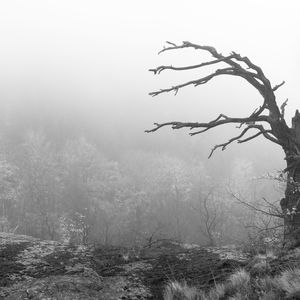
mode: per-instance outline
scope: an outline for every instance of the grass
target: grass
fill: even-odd
[[[173,282],[169,282],[167,286],[165,287],[164,294],[163,293],[164,300],[199,300],[201,296],[201,291],[197,290],[196,288],[188,286],[185,282],[179,283],[181,282],[174,281]]]
[[[282,272],[281,276],[277,279],[277,281],[280,287],[286,294],[288,298],[299,297],[300,299],[300,271],[299,267],[294,269],[290,269],[283,272]]]
[[[194,287],[188,286],[184,281],[183,283],[177,282],[171,282],[167,284],[164,293],[164,300],[223,300],[227,299],[234,300],[250,300],[254,299],[269,300],[292,299],[300,299],[300,268],[292,268],[284,271],[279,275],[272,277],[265,274],[260,277],[256,275],[255,276],[243,269],[239,269],[229,277],[227,281],[221,284],[216,284],[215,287],[206,293]]]

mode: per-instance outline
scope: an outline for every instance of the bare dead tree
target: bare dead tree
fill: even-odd
[[[199,227],[200,232],[208,239],[208,246],[216,246],[217,243],[215,235],[217,228],[220,224],[222,220],[220,211],[217,208],[213,201],[214,193],[211,189],[206,195],[198,194],[198,202],[196,206],[194,205],[191,206],[198,215],[200,219],[201,223]]]
[[[217,118],[206,123],[200,122],[186,122],[172,121],[164,123],[154,123],[155,127],[145,131],[149,133],[157,131],[163,127],[169,126],[173,129],[179,129],[186,128],[190,129],[190,135],[193,136],[207,131],[213,128],[227,124],[236,124],[240,129],[240,133],[227,141],[214,146],[211,151],[209,157],[218,149],[225,150],[232,142],[244,143],[254,139],[259,136],[263,136],[268,140],[280,146],[283,150],[285,154],[286,166],[285,172],[287,172],[289,180],[285,192],[285,198],[281,200],[281,207],[284,215],[285,229],[285,239],[291,247],[300,244],[300,191],[294,187],[294,182],[300,183],[300,114],[297,109],[292,120],[292,127],[288,126],[284,118],[287,101],[286,99],[279,108],[275,93],[285,82],[272,86],[269,80],[265,75],[261,68],[252,62],[248,57],[232,52],[228,55],[224,56],[213,47],[209,46],[203,46],[189,42],[184,42],[180,45],[168,41],[166,46],[159,53],[182,49],[190,48],[207,52],[212,55],[213,59],[199,64],[180,67],[176,67],[169,65],[162,65],[156,68],[148,70],[155,74],[159,74],[165,70],[182,71],[202,68],[206,66],[217,66],[215,71],[203,77],[194,79],[174,86],[149,93],[153,97],[164,93],[173,92],[177,94],[179,90],[185,87],[192,86],[196,87],[204,84],[217,77],[225,75],[240,77],[248,82],[252,87],[258,91],[262,98],[262,104],[258,107],[246,117],[231,117],[224,114],[220,113]],[[225,67],[217,68],[220,64],[225,65]]]

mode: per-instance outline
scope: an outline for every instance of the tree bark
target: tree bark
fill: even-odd
[[[284,217],[284,226],[285,224],[284,238],[287,247],[296,247],[300,246],[300,166],[299,153],[295,153],[294,155],[290,155],[290,153],[286,153],[288,170],[287,174],[288,174],[285,194],[285,198],[282,199],[280,203]],[[292,120],[292,131],[296,141],[296,144],[300,144],[300,114],[298,110],[297,110],[293,119]]]

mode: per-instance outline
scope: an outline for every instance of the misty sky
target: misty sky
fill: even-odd
[[[198,51],[185,50],[157,55],[166,40],[179,43],[185,40],[200,44],[212,45],[224,54],[233,50],[252,59],[252,61],[261,66],[274,86],[285,79],[286,83],[277,93],[280,104],[289,97],[289,103],[286,112],[289,118],[293,115],[296,108],[300,108],[297,87],[300,48],[299,35],[299,1],[241,1],[235,0],[221,1],[131,1],[105,1],[47,0],[4,1],[0,2],[0,77],[1,81],[0,96],[2,111],[33,111],[37,114],[58,116],[68,119],[68,115],[77,116],[118,135],[134,130],[142,135],[144,129],[150,128],[153,122],[176,120],[208,121],[221,113],[246,116],[260,104],[261,99],[257,92],[239,78],[219,78],[204,86],[181,90],[175,98],[172,94],[151,98],[147,93],[151,91],[198,77],[206,70],[174,73],[167,71],[159,76],[153,76],[147,69],[163,64],[170,64],[180,66],[207,60],[208,56]],[[160,137],[150,136],[150,140]]]

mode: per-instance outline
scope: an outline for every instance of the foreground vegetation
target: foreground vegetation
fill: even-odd
[[[216,284],[216,286],[207,293],[200,291],[183,283],[173,282],[168,284],[164,293],[164,299],[167,300],[179,299],[186,300],[210,300],[229,299],[233,300],[246,299],[265,299],[263,300],[271,299],[275,300],[286,299],[298,299],[300,296],[300,269],[298,268],[283,271],[280,275],[273,277],[253,278],[250,274],[243,269],[240,270],[230,276],[226,283],[222,284]]]
[[[180,244],[168,241],[161,242],[137,251],[131,248],[106,246],[87,246],[41,240],[27,236],[0,233],[0,299],[14,300],[35,299],[96,299],[131,299],[174,300],[253,299],[298,299],[299,295],[300,265],[300,249],[283,252],[263,254],[252,256],[234,246],[218,247],[200,247],[196,245]]]
[[[222,283],[215,283],[214,287],[205,291],[194,286],[190,286],[185,282],[172,281],[167,284],[164,291],[164,300],[214,300],[229,299],[233,300],[252,299],[270,300],[291,299],[300,299],[300,248],[293,251],[282,253],[280,258],[276,257],[272,252],[265,255],[258,255],[251,259],[245,268],[238,269],[234,273],[230,275],[228,279]]]

